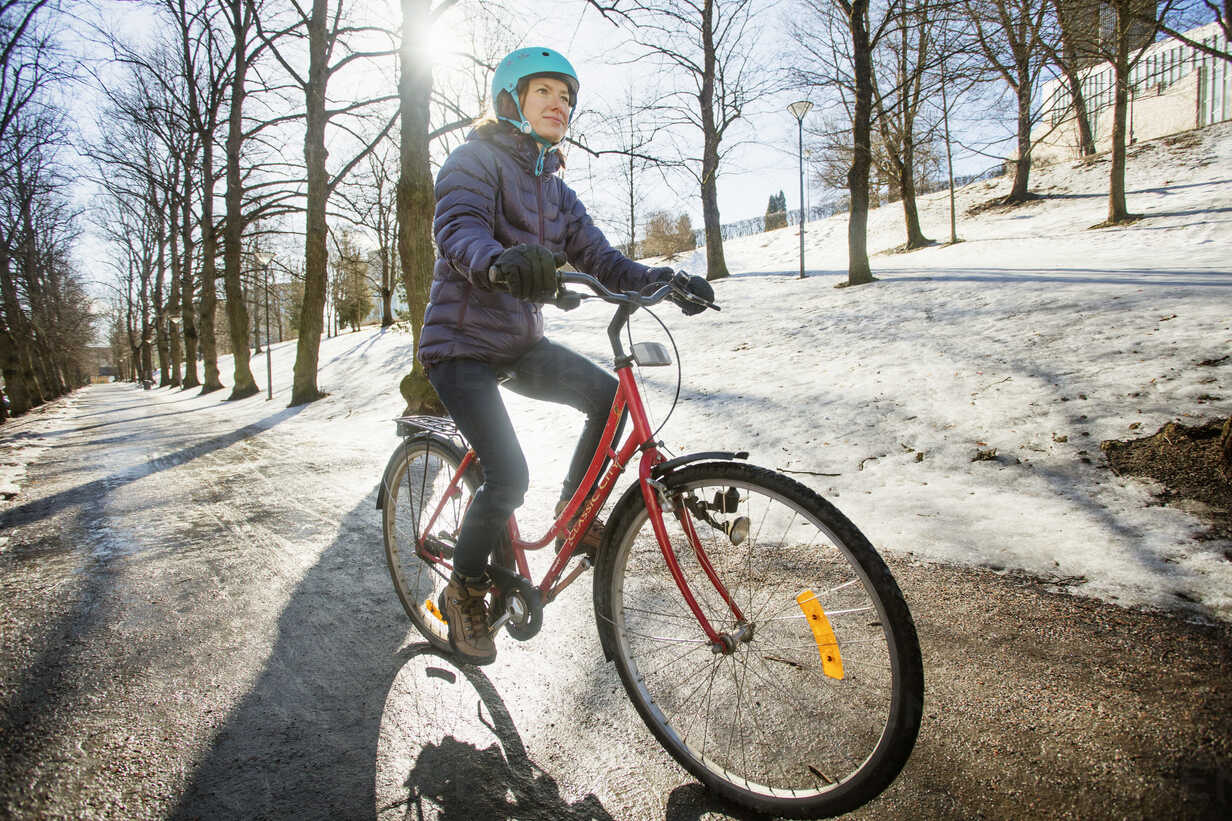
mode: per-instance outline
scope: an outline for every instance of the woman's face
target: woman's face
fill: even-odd
[[[521,101],[522,113],[537,135],[553,143],[558,143],[563,139],[568,127],[571,109],[569,88],[566,83],[553,77],[534,77],[527,81],[526,89]]]

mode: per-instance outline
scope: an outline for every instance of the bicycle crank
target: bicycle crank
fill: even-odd
[[[528,580],[509,569],[490,565],[487,571],[497,589],[497,602],[501,605],[493,610],[500,613],[489,629],[493,635],[503,627],[517,640],[524,641],[533,637],[540,631],[543,621],[543,610],[540,592]]]

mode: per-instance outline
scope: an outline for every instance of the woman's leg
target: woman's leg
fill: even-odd
[[[527,463],[499,393],[497,373],[489,365],[474,360],[456,359],[435,364],[428,372],[428,378],[459,429],[479,457],[484,479],[462,521],[454,558],[456,573],[471,579],[483,576],[491,551],[510,516],[522,503],[529,481]]]
[[[581,482],[600,441],[618,386],[617,379],[587,358],[561,345],[543,339],[511,367],[513,375],[505,387],[532,398],[569,405],[585,414],[586,420],[566,475],[561,498],[569,499]],[[623,416],[616,437],[617,442],[625,421]]]

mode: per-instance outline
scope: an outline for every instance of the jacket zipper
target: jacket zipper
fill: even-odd
[[[540,246],[544,245],[545,239],[543,175],[536,175],[536,189],[538,220],[538,239]],[[535,324],[534,308],[530,302],[524,304],[527,324],[526,329],[526,335],[528,342],[533,340],[533,332]]]
[[[540,245],[544,245],[544,235],[545,231],[544,214],[543,176],[536,176],[537,190],[538,222],[538,240]]]

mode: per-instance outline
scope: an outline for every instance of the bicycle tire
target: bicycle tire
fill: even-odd
[[[397,594],[412,623],[433,647],[449,653],[448,629],[437,604],[439,595],[448,583],[449,571],[419,555],[416,546],[429,517],[439,503],[462,461],[465,452],[447,438],[431,435],[405,439],[391,456],[383,476],[382,528],[387,565]],[[469,469],[460,484],[461,494],[447,502],[434,526],[434,532],[445,540],[456,540],[462,517],[480,483],[480,471],[476,466]]]
[[[924,682],[917,635],[908,607],[888,568],[859,530],[837,509],[809,488],[781,474],[741,463],[707,462],[681,468],[664,479],[668,497],[710,519],[689,514],[709,561],[752,627],[730,654],[715,654],[671,577],[641,499],[620,513],[596,570],[595,605],[602,637],[635,708],[658,741],[686,770],[722,797],[759,812],[797,818],[824,817],[848,812],[880,794],[902,770],[916,741],[922,712]],[[733,615],[704,574],[676,516],[664,513],[669,537],[689,586],[716,631],[737,631]],[[811,628],[814,622],[827,621],[837,642],[837,652]]]

